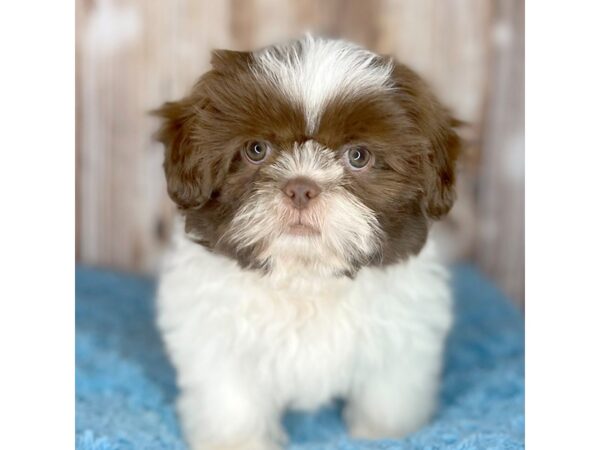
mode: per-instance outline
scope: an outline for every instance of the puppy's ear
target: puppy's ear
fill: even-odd
[[[162,124],[155,137],[158,141],[162,142],[165,148],[165,156],[163,166],[165,172],[168,193],[171,198],[182,209],[201,207],[210,196],[211,188],[211,176],[202,167],[202,149],[194,139],[194,129],[197,125],[194,117],[195,111],[194,104],[196,99],[190,96],[176,102],[167,102],[160,108],[151,113],[162,119]]]
[[[229,95],[227,86],[235,82],[235,76],[229,76],[251,64],[251,53],[225,50],[214,50],[211,57],[211,64],[213,68],[200,78],[189,95],[179,101],[166,103],[152,114],[161,118],[162,124],[155,136],[165,147],[164,168],[169,196],[181,209],[201,208],[215,191],[227,172],[228,165],[223,142],[227,135],[224,130],[219,103],[223,102],[223,96]]]
[[[424,137],[427,149],[420,164],[423,169],[423,188],[425,195],[425,210],[428,216],[433,219],[439,219],[448,213],[455,201],[455,165],[461,149],[461,142],[454,128],[459,124],[439,102],[426,84],[414,71],[399,63],[394,63],[393,76],[396,89],[402,105],[409,117],[417,128],[420,135]]]

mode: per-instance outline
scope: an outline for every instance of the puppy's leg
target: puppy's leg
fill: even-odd
[[[184,433],[191,450],[276,450],[285,440],[285,435],[279,423],[280,411],[269,403],[267,395],[261,396],[254,387],[242,382],[240,377],[219,373],[218,376],[212,376],[195,385],[188,385],[183,389],[178,401],[178,409]]]
[[[394,367],[382,367],[376,370],[356,384],[350,393],[344,415],[349,431],[353,437],[371,439],[402,437],[415,431],[427,423],[435,412],[438,388],[441,357],[436,356],[427,361],[414,359],[412,365],[404,364]]]

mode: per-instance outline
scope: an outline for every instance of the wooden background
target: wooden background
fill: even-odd
[[[162,148],[150,138],[157,125],[146,113],[166,100],[182,97],[201,73],[207,69],[210,48],[247,50],[301,35],[305,31],[350,39],[380,53],[392,54],[421,73],[458,117],[471,123],[461,131],[468,145],[461,169],[460,199],[449,220],[436,230],[447,245],[449,259],[466,258],[476,262],[503,290],[522,306],[524,299],[524,9],[523,0],[292,0],[78,0],[76,10],[77,124],[76,128],[77,260],[85,263],[146,272],[155,268],[173,216],[173,208],[166,195],[162,170]]]

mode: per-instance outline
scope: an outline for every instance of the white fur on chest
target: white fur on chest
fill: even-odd
[[[225,377],[240,377],[235,383],[252,384],[256,392],[264,392],[277,407],[314,408],[336,396],[344,396],[371,371],[384,370],[387,364],[394,371],[404,365],[423,364],[413,360],[419,350],[440,352],[451,321],[451,305],[446,271],[435,262],[433,248],[426,248],[417,258],[386,268],[362,268],[354,279],[345,277],[320,279],[296,271],[265,276],[255,271],[242,270],[233,260],[209,252],[180,234],[163,266],[158,297],[158,321],[171,358],[178,372],[178,384],[182,390],[192,389],[206,381],[209,385],[221,374]]]

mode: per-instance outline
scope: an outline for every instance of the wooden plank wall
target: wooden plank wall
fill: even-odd
[[[164,101],[182,96],[207,67],[210,48],[250,49],[301,35],[305,31],[347,38],[382,53],[394,55],[421,73],[458,117],[472,124],[463,131],[469,145],[461,183],[462,200],[453,216],[464,243],[459,253],[478,262],[512,298],[521,303],[524,297],[523,274],[523,27],[523,0],[293,0],[169,0],[77,0],[77,138],[77,257],[80,262],[137,271],[153,271],[174,213],[166,196],[161,166],[162,150],[151,138],[157,123],[146,113]]]

